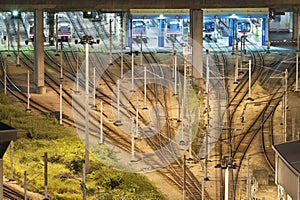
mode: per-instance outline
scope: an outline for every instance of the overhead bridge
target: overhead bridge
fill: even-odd
[[[10,11],[14,9],[20,10],[21,12],[30,11],[34,11],[35,20],[36,24],[34,36],[35,40],[34,44],[35,52],[35,58],[34,83],[37,93],[45,93],[46,89],[44,83],[44,59],[43,16],[43,12],[76,11],[82,11],[93,10],[103,12],[121,12],[127,17],[134,13],[136,14],[146,12],[144,9],[154,9],[150,12],[156,13],[160,9],[165,9],[164,12],[170,13],[174,12],[181,13],[188,13],[190,17],[190,28],[189,33],[193,40],[192,49],[193,47],[192,62],[194,69],[193,76],[196,80],[200,80],[202,72],[202,63],[203,35],[202,31],[203,21],[203,14],[207,14],[212,13],[220,15],[229,14],[229,12],[238,9],[246,15],[264,12],[266,16],[267,10],[271,8],[278,11],[287,10],[292,10],[295,15],[294,20],[298,19],[300,7],[300,0],[263,0],[180,0],[98,0],[74,0],[70,1],[62,0],[0,0],[0,11]],[[298,27],[295,27],[296,32],[298,33]],[[267,16],[262,19],[267,20]],[[176,11],[173,9],[179,9]]]
[[[215,8],[257,8],[261,7],[274,8],[300,8],[300,0],[263,0],[265,1],[257,0],[125,0],[84,0],[86,1],[78,0],[67,1],[63,0],[13,0],[9,1],[5,0],[0,0],[0,8],[5,9],[19,8],[26,9],[34,9],[38,8],[58,10],[76,10],[91,9],[91,8],[99,10],[102,9],[152,9],[156,8],[165,9],[192,9]]]

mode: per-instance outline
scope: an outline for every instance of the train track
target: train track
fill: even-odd
[[[20,192],[5,184],[3,186],[3,197],[6,198],[13,200],[22,200],[26,197],[24,197],[24,193],[22,192]]]

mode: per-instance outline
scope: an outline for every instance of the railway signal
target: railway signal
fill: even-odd
[[[11,18],[14,19],[21,19],[21,12],[17,10],[12,10],[11,13]]]
[[[91,11],[84,11],[83,14],[83,18],[87,18],[92,19],[99,17],[98,18],[100,17],[97,15],[97,12]]]

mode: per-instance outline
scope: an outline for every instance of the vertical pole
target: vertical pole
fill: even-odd
[[[209,100],[210,100],[209,88],[208,87],[207,96],[207,103],[206,107],[207,111],[207,125],[205,137],[205,169],[204,178],[207,178],[208,168],[208,155],[209,151],[208,153],[209,139],[209,135],[210,119],[210,104]]]
[[[10,173],[11,171],[10,176],[10,180],[13,181],[14,179],[14,171],[13,167],[14,163],[13,157],[14,151],[14,143],[12,140],[10,143]]]
[[[17,19],[17,41],[18,39],[17,46],[17,62],[16,66],[20,66],[20,19]]]
[[[82,193],[82,200],[86,200],[86,172],[87,170],[85,165],[83,162],[82,173],[82,181],[81,185]]]
[[[286,110],[288,107],[288,69],[286,69],[285,72],[285,92],[286,96],[285,94],[286,98],[286,102],[285,100],[286,104],[286,108],[285,106]]]
[[[3,160],[4,159],[0,158],[0,199],[2,200],[3,198]]]
[[[238,82],[238,65],[239,67],[238,58],[238,42],[236,42],[236,48],[235,63],[235,71],[234,84],[237,84]],[[242,49],[241,52],[242,54]]]
[[[142,32],[141,30],[140,39],[140,63],[141,67],[143,63],[143,59],[142,48],[142,40],[143,42],[142,37]]]
[[[60,84],[60,99],[59,100],[60,108],[59,123],[61,126],[62,124],[62,111],[63,113],[62,106],[62,84]]]
[[[250,181],[249,166],[249,156],[247,156],[247,177],[246,192],[246,200],[251,200],[250,195]]]
[[[56,46],[55,44],[56,48],[56,51],[55,56],[58,56],[58,16],[56,13],[55,17],[56,16],[55,26],[56,30],[55,29],[56,33],[55,36],[56,42]]]
[[[235,47],[238,48],[238,27],[236,23],[235,28]],[[232,49],[234,52],[234,48]],[[234,44],[232,45],[234,46]],[[241,51],[242,51],[242,50],[241,49]],[[233,52],[232,51],[232,53],[233,53]]]
[[[45,152],[44,155],[44,181],[45,195],[45,199],[48,199],[48,162],[47,158],[48,160],[47,152]]]
[[[240,42],[240,46],[241,54],[243,53],[243,48],[244,48],[243,44],[243,40],[244,36],[241,36]]]
[[[284,142],[287,142],[287,116],[288,100],[287,101],[288,95],[287,87],[288,81],[287,82],[288,77],[288,71],[286,68],[285,73],[285,82],[284,86],[285,84],[284,100],[284,109],[283,107],[284,111],[283,109],[284,115]]]
[[[63,57],[62,46],[62,42],[61,42],[60,57],[60,66],[61,64],[60,69],[60,79],[63,79]]]
[[[130,18],[130,14],[128,13],[124,13],[125,23],[125,35],[126,39],[125,42],[125,46],[130,48],[131,38],[130,30],[131,31],[130,25],[131,27]],[[123,29],[124,31],[124,28]]]
[[[130,50],[131,54],[133,50],[132,44],[133,46],[133,31],[132,33],[133,30],[132,23],[133,25],[132,20],[132,15],[130,15]]]
[[[282,121],[283,127],[282,128],[282,132],[284,136],[284,137],[285,138],[285,125],[284,127],[285,119],[285,90],[284,93],[282,97]],[[284,141],[286,140],[284,139]]]
[[[262,35],[261,37],[262,41],[262,46],[265,46],[266,44],[266,28],[267,28],[266,24],[268,23],[266,18],[264,16],[262,19],[261,25],[262,23],[262,31],[261,29]]]
[[[7,35],[8,35],[7,39],[8,43],[8,52],[7,56],[10,56],[10,41],[11,43],[10,38],[10,19],[6,19],[8,20],[8,24],[7,28],[8,30]]]
[[[173,65],[176,65],[174,64],[175,62],[175,51],[174,47],[175,49],[174,44],[174,40],[172,40],[172,48],[173,58],[172,63],[173,61]],[[173,69],[172,78],[174,78],[175,74],[174,68],[175,69],[174,67]]]
[[[251,60],[249,60],[249,74],[248,72],[249,76],[249,80],[248,87],[249,85],[248,91],[249,89],[248,94],[248,100],[253,100],[251,97],[251,81],[252,83],[251,76]]]
[[[209,69],[208,56],[208,52],[206,55],[206,93],[208,93],[209,81]]]
[[[298,16],[297,21],[298,21],[297,30],[297,51],[299,51],[299,41],[300,33],[299,35],[300,31],[300,23],[299,14],[296,16]]]
[[[49,44],[50,46],[54,46],[54,12],[49,12],[49,16],[48,14],[49,18]]]
[[[30,73],[28,69],[27,74],[27,107],[26,111],[30,111]]]
[[[267,45],[267,53],[270,53],[270,43],[271,45],[270,40],[270,20],[271,20],[269,16],[268,18],[268,22],[267,20],[268,25],[267,30],[267,42],[268,40]]]
[[[241,56],[240,61],[241,59],[240,64],[240,72],[242,75],[243,71],[243,52],[242,47],[243,49],[242,45],[243,43],[241,40],[241,50],[240,54]]]
[[[116,84],[117,84],[117,118],[115,122],[113,123],[117,126],[121,126],[122,124],[120,117],[120,80],[118,80]]]
[[[229,30],[228,35],[229,33],[228,42],[228,46],[232,46],[233,42],[233,34],[234,30],[233,32],[234,28],[234,19],[233,18],[229,18]]]
[[[138,138],[138,134],[139,124],[138,125],[139,121],[139,107],[138,109],[139,105],[138,98],[137,96],[136,103],[136,128],[135,137]]]
[[[184,122],[183,115],[184,117],[183,110],[184,104],[182,101],[182,107],[181,122],[181,130],[180,128],[181,132],[181,136],[180,145],[184,145],[184,124],[183,120]]]
[[[8,60],[4,59],[4,94],[7,94],[7,70],[6,72],[7,68],[7,61]]]
[[[124,60],[123,45],[123,30],[122,28],[121,35],[121,74],[120,72],[121,76],[120,74],[122,80],[123,76],[123,70]]]
[[[109,43],[110,41],[109,46],[110,50],[109,48],[110,51],[109,54],[109,64],[112,65],[112,19],[110,19],[109,22]]]
[[[134,144],[135,146],[134,142],[135,138],[134,137],[135,134],[134,131],[135,133],[134,128],[134,120],[135,119],[131,118],[132,122],[131,127],[131,162],[134,162]]]
[[[95,72],[96,68],[95,66],[93,69],[93,107],[92,105],[93,109],[96,109],[96,70]]]
[[[188,124],[189,130],[189,157],[191,160],[193,156],[192,155],[192,126],[191,115],[189,111],[188,122],[189,126]]]
[[[174,59],[174,76],[175,78],[174,83],[175,81],[174,86],[174,95],[177,95],[177,55],[175,52]]]
[[[132,81],[131,93],[132,92],[134,92],[134,54],[132,53],[131,57],[132,55],[132,71],[131,69],[132,73],[132,77],[131,75]]]
[[[24,174],[24,200],[27,200],[27,173],[25,169]],[[2,193],[1,197],[3,197],[3,190]],[[1,186],[3,185],[2,183]]]
[[[184,60],[184,74],[183,91],[182,106],[182,119],[184,118],[186,110],[185,109],[186,104],[185,106],[186,99],[186,86],[187,82],[186,84],[187,80],[186,81],[187,77],[187,62],[185,58]]]
[[[34,60],[35,58],[34,67],[34,84],[36,92],[40,93],[41,94],[45,94],[46,92],[46,88],[44,78],[45,71],[44,60],[44,51],[43,53],[44,47],[44,43],[43,32],[44,28],[43,23],[43,9],[39,8],[36,8],[34,12],[35,23],[34,34]]]
[[[232,34],[232,38],[233,36],[232,41],[232,45],[231,43],[232,49],[232,54],[234,54],[234,50],[235,46],[234,47],[235,39],[237,37],[237,33],[235,32],[236,30],[236,23],[235,25],[236,21],[237,20],[233,19]]]
[[[79,66],[78,68],[79,63],[78,58],[79,60],[78,55],[77,53],[76,60],[76,71],[77,69],[76,74],[76,91],[74,92],[78,93],[79,91],[79,72],[78,70]]]
[[[185,195],[186,191],[185,192],[186,188],[186,155],[185,154],[183,159],[184,159],[183,174],[183,200],[187,199],[185,198],[186,194]]]
[[[120,121],[120,82],[118,79],[117,84],[117,121]]]
[[[89,102],[89,45],[87,40],[85,45],[86,53],[85,51],[86,56],[85,61],[86,61],[85,80],[85,167],[87,173],[89,170],[89,118],[88,120],[89,114],[88,108]]]
[[[203,75],[203,55],[202,51],[203,47],[203,27],[202,29],[204,19],[203,18],[203,10],[199,9],[190,9],[190,21],[191,21],[190,25],[190,29],[189,33],[193,41],[189,41],[189,44],[192,45],[192,65],[194,69],[193,71],[193,75],[195,82],[199,82],[197,81],[201,79],[199,78],[204,78]],[[195,83],[198,84],[200,83]]]
[[[146,95],[147,89],[147,68],[145,64],[144,69],[144,109],[146,109],[146,99],[147,93]]]
[[[103,144],[103,103],[101,100],[100,105],[100,144]]]
[[[225,199],[223,200],[229,200],[229,169],[227,165],[225,172],[225,195],[224,193]]]
[[[298,70],[299,64],[299,55],[297,51],[296,54],[296,81],[295,85],[296,85],[295,91],[299,91],[298,88],[298,82],[299,68]]]

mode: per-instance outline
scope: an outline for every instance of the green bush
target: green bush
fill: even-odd
[[[17,128],[18,136],[18,140],[14,142],[14,178],[20,185],[24,185],[24,171],[28,172],[27,179],[27,189],[42,194],[44,191],[44,162],[43,158],[44,152],[48,152],[48,187],[50,199],[74,200],[82,198],[81,182],[82,176],[82,165],[84,162],[84,145],[77,135],[74,129],[60,126],[53,117],[37,116],[33,114],[29,114],[10,105],[8,99],[4,96],[0,94],[0,120],[5,123],[9,123],[13,127]],[[98,160],[102,160],[108,163],[114,162],[114,153],[104,146],[94,146],[92,151],[97,152],[98,158],[90,156],[90,173],[86,176],[87,181],[86,186],[88,199],[103,199],[108,200],[131,199],[135,200],[146,199],[165,199],[145,177],[140,175],[120,172],[108,167]],[[4,156],[4,174],[10,176],[9,150]]]

